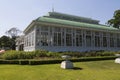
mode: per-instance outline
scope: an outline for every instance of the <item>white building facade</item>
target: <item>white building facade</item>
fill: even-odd
[[[68,51],[76,51],[80,52],[98,50],[102,50],[119,51],[120,49],[120,30],[116,28],[105,26],[107,25],[101,25],[100,26],[99,21],[88,18],[76,16],[66,14],[55,12],[49,12],[48,15],[47,15],[40,17],[33,21],[31,23],[24,31],[25,35],[24,36],[24,51],[44,50],[59,52]]]

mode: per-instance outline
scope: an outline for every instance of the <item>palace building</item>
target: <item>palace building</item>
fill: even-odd
[[[24,43],[22,40],[23,49],[24,51],[43,50],[53,51],[57,52],[68,51],[75,51],[80,52],[98,50],[105,50],[116,51],[120,50],[120,30],[117,28],[116,28],[109,26],[99,24],[99,22],[100,21],[89,18],[77,16],[66,14],[55,12],[48,12],[48,14],[44,16],[40,17],[35,20],[32,21],[29,25],[24,31]],[[21,43],[17,43],[17,50],[19,50],[20,44]]]

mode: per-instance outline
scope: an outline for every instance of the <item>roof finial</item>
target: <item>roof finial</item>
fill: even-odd
[[[54,5],[52,5],[52,12],[54,12]]]

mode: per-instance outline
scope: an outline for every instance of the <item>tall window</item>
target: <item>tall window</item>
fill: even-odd
[[[82,46],[82,34],[81,30],[76,30],[76,46]]]
[[[114,35],[112,34],[110,34],[110,47],[114,47]]]
[[[53,39],[54,44],[52,45],[57,46],[61,46],[62,44],[61,45],[62,41],[62,37],[61,28],[56,27],[55,29],[54,27],[54,41]]]
[[[24,42],[24,46],[27,47],[27,39],[25,35]]]
[[[89,47],[91,46],[91,40],[92,42],[91,37],[91,31],[86,31],[86,46]]]
[[[100,33],[99,32],[95,32],[95,47],[100,47]]]
[[[42,46],[48,46],[48,32],[41,32],[41,42]]]
[[[71,29],[67,29],[66,27],[66,46],[72,46],[72,30]]]
[[[30,35],[28,35],[28,46],[31,46],[30,39]]]
[[[28,48],[28,35],[26,38],[26,44]]]
[[[29,46],[31,46],[31,34],[29,34]]]
[[[42,41],[40,41],[43,47],[44,46],[48,46],[49,42],[49,38],[48,31],[49,33],[48,28],[50,27],[44,26],[42,28],[41,26],[41,31],[40,40]]]
[[[40,28],[38,27],[37,26],[36,35],[37,33],[36,38],[36,45],[38,45],[39,47],[41,39],[40,32]]]
[[[103,47],[107,47],[107,36],[105,32],[103,34]]]
[[[118,33],[117,36],[117,47],[120,47],[120,35]]]
[[[32,40],[32,46],[34,46],[34,33],[32,33],[32,38],[31,36]]]

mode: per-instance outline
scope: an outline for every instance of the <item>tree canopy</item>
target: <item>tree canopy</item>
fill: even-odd
[[[0,39],[0,48],[13,48],[11,47],[12,43],[12,39],[11,38],[6,36],[2,36]]]
[[[108,24],[111,26],[115,27],[116,28],[120,28],[120,9],[115,11],[112,19],[108,20]]]
[[[15,27],[12,28],[7,31],[6,32],[7,35],[11,35],[9,36],[13,38],[18,36],[18,34],[22,32],[23,31],[21,31]]]

